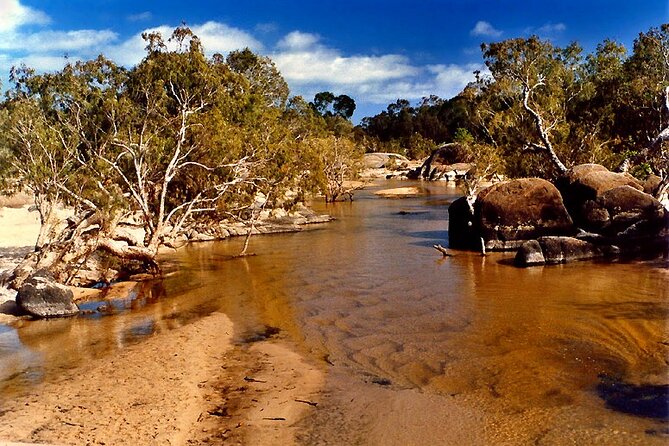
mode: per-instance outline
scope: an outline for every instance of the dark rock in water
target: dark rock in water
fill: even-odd
[[[514,264],[517,266],[526,267],[531,266],[544,265],[546,262],[541,246],[537,240],[530,240],[525,242],[519,247],[514,260]]]
[[[456,249],[480,249],[480,236],[477,227],[474,223],[474,217],[466,197],[461,197],[454,201],[448,208],[449,216],[449,247]]]
[[[552,264],[563,263],[580,260],[590,259],[603,256],[603,252],[600,248],[589,242],[570,237],[550,236],[538,238],[538,241],[542,249],[546,263]]]
[[[79,309],[73,301],[74,294],[68,287],[55,282],[50,274],[38,271],[24,283],[18,292],[16,300],[17,304],[20,309],[33,316],[40,318],[64,317],[79,314]]]
[[[571,219],[565,207],[560,194],[556,187],[546,180],[535,178],[527,178],[498,183],[480,192],[475,203],[475,223],[478,227],[486,245],[486,249],[493,250],[503,250],[516,249],[525,241],[548,235],[569,235],[575,232]]]
[[[571,168],[557,183],[567,208],[576,225],[586,230],[600,233],[610,237],[654,237],[666,226],[666,211],[658,200],[644,191],[644,187],[635,178],[628,174],[611,172],[601,165],[585,164]],[[652,189],[652,185],[647,185],[647,189]]]
[[[657,385],[637,385],[624,382],[602,374],[597,390],[599,395],[606,403],[606,406],[614,410],[638,416],[659,419],[669,419],[669,384]]]
[[[601,248],[589,242],[571,237],[557,236],[545,236],[538,239],[525,242],[519,249],[514,260],[515,265],[523,267],[546,264],[557,264],[581,260],[591,259],[601,257],[607,254],[614,255],[614,247],[607,249]]]

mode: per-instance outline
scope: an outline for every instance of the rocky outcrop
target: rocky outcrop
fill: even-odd
[[[393,153],[373,152],[375,153],[366,153],[363,157],[363,163],[365,168],[378,169],[389,167],[393,164],[398,167],[404,165],[408,165],[409,161],[405,156],[399,154]]]
[[[480,192],[475,202],[473,216],[463,196],[449,207],[449,243],[452,248],[479,249],[481,237],[487,250],[519,250],[516,263],[522,266],[558,263],[610,255],[652,255],[669,252],[669,212],[656,198],[645,192],[641,183],[628,174],[611,172],[601,165],[587,164],[573,167],[557,182],[557,188],[547,181],[539,179],[522,179],[498,183]],[[645,185],[646,192],[657,188],[657,179],[651,178]]]
[[[73,316],[79,313],[79,309],[73,301],[73,292],[66,286],[57,283],[54,278],[47,273],[39,271],[26,280],[19,290],[16,298],[16,302],[19,308],[24,312],[35,317],[42,318],[47,318]]]
[[[518,250],[514,261],[515,265],[524,267],[547,264],[557,264],[581,260],[591,259],[603,256],[607,254],[611,254],[614,248],[604,249],[592,243],[572,237],[556,236],[541,237],[536,240],[531,240],[523,243]]]
[[[509,250],[516,249],[525,241],[548,235],[568,235],[574,232],[572,221],[564,205],[560,194],[556,187],[546,180],[535,178],[527,178],[498,183],[480,192],[474,205],[475,213],[475,224],[485,243],[486,249],[493,250]]]
[[[666,212],[661,203],[651,195],[644,191],[644,186],[629,174],[611,172],[601,165],[587,164],[573,167],[557,182],[568,210],[577,226],[586,230],[596,232],[608,237],[651,237],[659,233],[666,225]],[[645,187],[650,190],[653,186],[649,184]]]
[[[450,143],[442,146],[434,150],[421,166],[412,171],[408,175],[408,179],[444,180],[452,181],[466,177],[466,176],[473,167],[467,151],[458,143]]]

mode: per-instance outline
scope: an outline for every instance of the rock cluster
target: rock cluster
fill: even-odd
[[[424,161],[422,165],[411,171],[407,175],[407,179],[445,180],[452,181],[465,178],[473,166],[468,160],[466,151],[459,143],[450,143],[442,146],[433,151],[429,157]]]
[[[534,178],[513,180],[496,184],[480,192],[473,204],[467,203],[465,196],[449,206],[449,245],[455,248],[480,249],[482,242],[486,250],[518,250],[515,263],[520,266],[560,263],[647,249],[666,249],[669,213],[659,201],[644,191],[644,186],[630,175],[611,172],[602,166],[593,163],[573,167],[556,182],[557,187],[545,180]]]

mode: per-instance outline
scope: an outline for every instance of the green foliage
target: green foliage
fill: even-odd
[[[332,92],[325,91],[316,94],[311,105],[315,112],[326,118],[335,117],[340,117],[346,120],[349,120],[353,114],[356,108],[355,101],[350,97],[346,95],[335,96]]]
[[[170,38],[176,48],[170,51],[159,33],[146,34],[147,55],[137,66],[127,71],[102,56],[92,61],[70,63],[61,71],[41,75],[23,66],[11,71],[13,87],[0,107],[0,167],[6,187],[31,189],[45,221],[55,205],[72,205],[83,218],[92,213],[102,218],[102,227],[112,231],[119,220],[132,215],[140,216],[146,231],[145,247],[153,254],[163,240],[197,219],[243,215],[260,193],[272,197],[273,205],[285,204],[286,191],[296,192],[298,200],[317,190],[327,190],[328,170],[337,170],[340,179],[355,174],[358,149],[349,137],[353,125],[342,116],[353,112],[355,102],[343,94],[336,103],[336,113],[326,118],[318,115],[301,97],[288,99],[288,87],[271,60],[247,49],[208,59],[203,52],[200,41],[185,25],[174,30]]]
[[[458,128],[455,133],[453,140],[458,143],[466,145],[471,144],[474,142],[474,138],[470,132],[467,129],[463,128]]]
[[[435,143],[430,139],[424,137],[418,133],[413,133],[409,138],[407,143],[406,156],[410,159],[418,160],[427,157],[432,151],[435,147]]]
[[[411,147],[411,138],[417,134],[438,144],[455,141],[462,142],[465,129],[473,139],[466,138],[467,144],[482,143],[494,147],[503,158],[507,174],[511,176],[538,176],[553,178],[566,166],[582,163],[600,163],[614,170],[626,159],[631,163],[631,172],[643,175],[649,171],[659,174],[669,170],[667,151],[662,149],[669,137],[669,24],[663,24],[639,35],[629,56],[623,46],[609,39],[600,44],[593,53],[585,55],[576,43],[561,48],[536,37],[510,39],[482,45],[483,55],[491,75],[475,74],[477,79],[454,98],[446,100],[431,96],[414,105],[405,100],[397,100],[376,116],[363,118],[360,128],[374,144],[369,145],[381,151]],[[630,148],[637,154],[631,157],[625,155]]]

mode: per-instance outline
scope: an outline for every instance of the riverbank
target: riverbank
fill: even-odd
[[[310,405],[323,380],[323,372],[292,351],[287,344],[275,339],[244,345],[234,345],[234,326],[225,314],[214,314],[183,326],[159,332],[142,342],[68,369],[10,397],[0,395],[0,443],[17,442],[66,444],[216,444],[234,442],[241,444],[294,444],[295,424],[315,406]],[[39,230],[38,214],[30,210],[29,196],[0,202],[0,274],[10,271],[30,251]],[[284,214],[283,220],[255,230],[259,233],[299,231],[302,225],[330,221],[323,216],[317,216],[304,208],[296,219]],[[2,286],[0,290],[0,323],[16,325],[32,324],[17,316],[15,292]],[[104,291],[105,299],[128,296],[137,283],[125,282],[116,284]],[[75,301],[99,300],[103,291],[73,287]],[[235,225],[240,234],[244,228]]]
[[[154,336],[119,352],[90,362],[37,385],[18,397],[3,402],[0,414],[0,442],[9,441],[66,444],[220,444],[231,441],[242,444],[289,444],[294,443],[295,423],[313,409],[307,402],[314,400],[323,380],[323,373],[319,368],[306,362],[279,340],[271,340],[247,346],[233,345],[234,328],[228,317],[219,312],[198,321]]]

